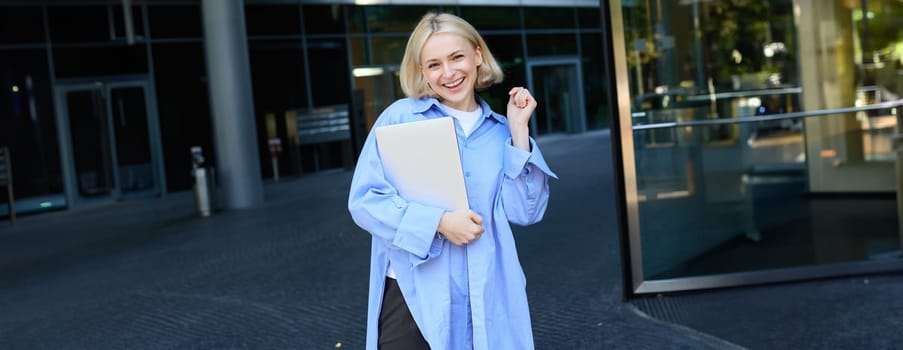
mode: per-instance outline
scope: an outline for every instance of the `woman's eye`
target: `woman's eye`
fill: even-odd
[[[455,60],[459,60],[464,58],[464,55],[458,55],[454,56],[454,58]]]
[[[438,67],[438,64],[433,63],[428,65],[428,69],[434,69]]]

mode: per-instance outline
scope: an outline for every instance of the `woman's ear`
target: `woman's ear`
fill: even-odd
[[[477,67],[478,65],[478,67],[483,63],[483,59],[482,54],[481,47],[477,46],[475,49],[475,57],[476,55],[475,61]]]

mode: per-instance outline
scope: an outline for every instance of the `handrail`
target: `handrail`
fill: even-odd
[[[633,130],[647,130],[654,129],[673,128],[687,126],[702,126],[745,123],[780,120],[804,118],[839,114],[877,110],[888,108],[894,108],[903,106],[903,99],[888,101],[880,103],[862,106],[820,110],[776,114],[744,117],[700,120],[680,122],[667,122],[638,125],[632,126]]]
[[[777,95],[792,94],[797,94],[802,92],[802,88],[798,87],[792,87],[790,88],[766,89],[731,92],[724,92],[712,94],[705,94],[689,96],[687,98],[688,101],[704,101],[741,97]]]
[[[686,101],[705,101],[743,97],[794,94],[798,94],[802,92],[802,87],[786,87],[784,88],[773,88],[753,90],[747,90],[727,92],[694,94],[690,95],[681,90],[674,90],[661,93],[649,93],[636,96],[635,99],[642,100],[663,96],[684,96]]]
[[[694,102],[707,101],[715,101],[735,98],[740,97],[766,96],[771,95],[775,95],[798,94],[802,92],[802,88],[798,87],[790,87],[788,88],[767,89],[753,90],[748,90],[732,92],[710,93],[695,95],[688,95],[685,100]],[[679,92],[669,92],[662,94],[647,94],[638,96],[637,98],[642,99],[661,95],[680,96]],[[634,118],[644,117],[648,113],[645,111],[641,111],[639,112],[632,112],[631,115]]]

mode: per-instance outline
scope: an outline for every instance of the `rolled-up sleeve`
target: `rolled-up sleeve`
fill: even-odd
[[[503,170],[504,176],[501,192],[502,201],[505,212],[510,222],[519,225],[530,225],[541,220],[548,204],[549,194],[548,177],[552,177],[557,179],[557,175],[551,171],[534,139],[530,138],[530,152],[514,147],[509,137],[506,143],[504,157],[504,166]]]
[[[423,262],[438,255],[443,239],[437,233],[439,222],[445,209],[429,206],[414,202],[410,202],[399,196],[394,186],[386,179],[373,132],[371,132],[363,148],[354,173],[350,188],[348,203],[349,212],[357,225],[389,245],[402,249],[413,255],[411,260]]]

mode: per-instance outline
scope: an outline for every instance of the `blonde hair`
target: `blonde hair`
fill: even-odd
[[[481,50],[482,58],[482,64],[477,67],[477,77],[475,83],[475,89],[479,91],[487,88],[494,84],[499,83],[503,80],[504,74],[488,48],[484,40],[472,25],[460,17],[446,13],[428,12],[419,22],[409,37],[400,69],[400,84],[405,95],[412,98],[431,97],[439,97],[429,86],[422,72],[420,59],[422,48],[433,33],[451,33],[459,35],[471,42],[477,50]]]

